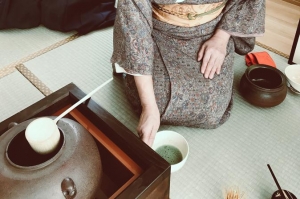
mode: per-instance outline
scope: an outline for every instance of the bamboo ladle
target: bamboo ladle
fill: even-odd
[[[60,138],[60,134],[59,130],[57,126],[57,122],[67,114],[94,94],[113,79],[114,78],[111,78],[99,86],[89,93],[84,97],[61,114],[54,119],[54,120],[48,117],[43,117],[33,120],[27,127],[25,131],[25,135],[26,139],[34,151],[41,154],[47,154],[51,152],[55,149],[59,142]]]

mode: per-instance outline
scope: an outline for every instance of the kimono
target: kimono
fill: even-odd
[[[253,50],[255,43],[255,37],[264,34],[265,6],[265,0],[228,0],[220,15],[208,22],[194,27],[187,27],[177,26],[160,21],[152,17],[152,3],[163,4],[175,4],[177,0],[119,0],[116,18],[114,26],[114,49],[111,62],[119,64],[128,73],[133,74],[152,75],[156,100],[161,116],[161,124],[176,125],[204,128],[216,128],[228,120],[232,108],[233,86],[233,56],[235,52],[243,55]],[[197,55],[202,44],[214,35],[215,29],[222,29],[231,35],[228,43],[226,56],[219,75],[215,75],[214,79],[206,79],[200,71],[201,63],[197,61]],[[126,75],[125,82],[125,92],[131,104],[137,112],[141,112],[140,102],[133,75]],[[184,0],[179,4],[204,4],[221,2],[221,0]]]

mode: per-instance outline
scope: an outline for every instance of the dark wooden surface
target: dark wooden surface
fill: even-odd
[[[170,165],[138,138],[132,132],[109,113],[93,101],[90,99],[76,108],[84,115],[111,140],[123,151],[137,164],[141,167],[143,171],[138,178],[125,189],[117,198],[165,198],[169,198],[170,182]],[[13,122],[20,123],[29,119],[42,116],[49,116],[60,110],[64,107],[70,104],[74,104],[86,95],[74,84],[69,84],[34,104],[16,114],[0,123],[0,135],[6,132],[10,123]]]
[[[295,52],[297,47],[299,48],[300,47],[300,43],[299,39],[300,35],[300,18],[299,20],[296,32],[294,38],[293,44],[291,50],[291,51],[288,62],[290,64],[300,64],[300,63],[295,63],[295,61],[294,61],[296,56]],[[298,54],[297,56],[299,56]]]

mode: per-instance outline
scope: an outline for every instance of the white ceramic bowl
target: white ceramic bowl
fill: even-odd
[[[292,87],[298,91],[299,93],[300,91],[300,65],[296,65],[296,64],[294,65],[288,65],[285,69],[285,74],[288,80]]]
[[[171,172],[173,172],[177,171],[182,168],[186,161],[188,157],[189,151],[189,146],[186,140],[183,136],[178,133],[173,131],[166,130],[164,131],[159,131],[156,135],[152,148],[152,149],[156,151],[158,148],[167,145],[172,146],[176,148],[180,151],[182,156],[182,160],[179,162],[175,164],[171,164]]]

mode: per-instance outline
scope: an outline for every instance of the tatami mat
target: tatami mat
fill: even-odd
[[[161,126],[159,130],[168,129],[177,131],[187,139],[190,149],[189,157],[184,167],[171,175],[171,199],[210,199],[223,198],[223,191],[228,188],[237,187],[244,193],[247,199],[269,199],[277,188],[267,167],[270,164],[282,187],[292,192],[299,197],[300,193],[300,169],[299,155],[300,151],[300,110],[300,96],[289,92],[284,102],[274,108],[260,108],[252,106],[241,97],[238,90],[239,81],[246,68],[243,56],[236,56],[235,64],[234,105],[231,118],[222,126],[213,130],[171,126]],[[58,89],[69,83],[73,82],[86,93],[92,90],[105,81],[112,77],[111,65],[109,61],[112,51],[112,28],[108,28],[80,37],[75,40],[34,59],[24,64],[28,68],[53,91]],[[134,132],[139,118],[134,114],[125,98],[122,86],[122,78],[116,78],[95,94],[92,99],[102,106],[125,125]],[[287,66],[287,60],[273,53],[269,52],[281,71]],[[253,51],[264,51],[261,47],[256,47]]]
[[[6,76],[0,79],[0,122],[15,114],[38,101],[44,97],[45,96],[29,82],[28,82],[26,78],[21,75],[22,74],[17,71],[7,76]]]
[[[30,29],[16,29],[4,30],[0,31],[1,50],[0,55],[0,69],[27,56],[53,44],[66,38],[76,33],[74,32],[64,33],[56,31],[50,30],[42,26]]]
[[[112,53],[112,28],[108,28],[100,31],[96,31],[84,36],[82,36],[75,40],[34,59],[24,64],[30,70],[45,84],[53,91],[55,91],[72,82],[85,92],[88,93],[107,80],[112,77],[112,70],[110,62],[110,58]],[[131,125],[131,123],[126,120],[132,120],[133,113],[127,114],[122,114],[123,112],[124,106],[129,106],[124,95],[116,85],[121,85],[120,81],[116,80],[111,82],[91,97],[99,104],[105,107],[108,111],[117,116],[117,119],[126,124],[131,130],[135,130],[135,125]]]
[[[283,103],[273,108],[261,108],[255,107],[246,102],[239,94],[238,87],[240,79],[246,68],[243,57],[237,57],[235,63],[235,87],[234,106],[231,118],[222,126],[214,130],[205,130],[180,127],[169,127],[169,129],[179,132],[187,139],[190,145],[190,156],[184,168],[179,172],[172,174],[171,194],[173,198],[222,198],[222,191],[231,187],[238,187],[241,191],[245,193],[245,198],[252,199],[266,199],[271,198],[272,193],[276,190],[276,186],[268,169],[267,164],[271,165],[282,187],[291,191],[298,196],[300,195],[299,188],[299,178],[300,174],[299,169],[300,164],[298,156],[300,150],[298,146],[300,143],[300,130],[299,126],[300,116],[300,97],[289,92],[287,97]],[[286,60],[274,54],[269,52],[275,61],[279,69],[283,69],[287,66]],[[254,51],[262,51],[263,49],[256,47]]]
[[[66,85],[72,82],[81,87],[86,86],[80,89],[86,92],[90,91],[94,88],[110,78],[112,73],[109,61],[112,49],[111,43],[112,39],[111,29],[107,29],[100,31],[96,31],[84,36],[82,36],[77,39],[34,59],[25,63],[26,67],[30,70],[37,76],[53,91],[57,90]]]

